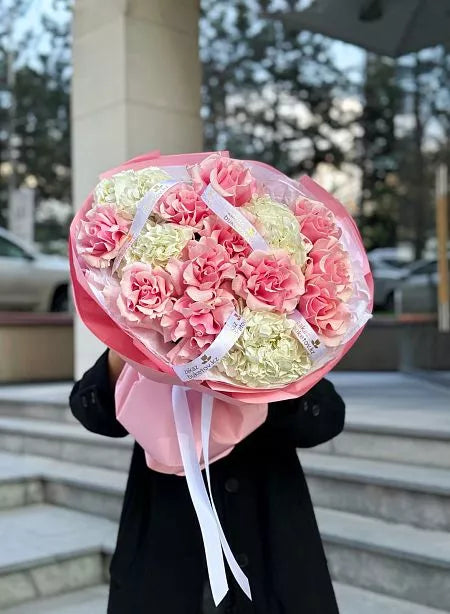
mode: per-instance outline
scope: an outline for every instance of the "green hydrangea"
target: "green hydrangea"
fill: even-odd
[[[246,328],[232,349],[221,361],[217,366],[218,370],[233,379],[243,384],[253,387],[267,388],[280,385],[286,385],[298,379],[310,371],[312,364],[309,354],[303,346],[292,333],[294,323],[283,314],[264,311],[257,312],[244,308],[242,315],[246,322]]]
[[[193,236],[193,229],[189,227],[180,226],[168,223],[169,224],[159,224],[153,225],[147,224],[136,240],[125,253],[125,259],[127,264],[138,261],[160,266],[164,267],[172,257],[178,257],[180,253],[188,242]]]
[[[297,264],[304,266],[308,253],[311,249],[311,245],[301,233],[297,219],[288,207],[274,200],[268,194],[260,196],[255,196],[252,200],[250,204],[243,208],[256,218],[256,225],[259,231],[273,249],[285,249]]]

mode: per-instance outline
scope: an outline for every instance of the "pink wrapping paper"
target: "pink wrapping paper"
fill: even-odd
[[[167,384],[154,382],[140,374],[131,365],[126,365],[116,385],[116,396],[117,418],[129,432],[135,434],[136,440],[146,452],[147,463],[150,468],[163,473],[184,474],[173,414],[171,386]],[[268,407],[266,403],[251,405],[241,403],[237,405],[215,398],[210,439],[210,463],[227,455],[237,443],[247,436],[265,421]],[[189,390],[188,395],[194,432],[198,461],[203,469],[204,461],[202,457],[200,424],[201,416],[201,393],[197,390]]]

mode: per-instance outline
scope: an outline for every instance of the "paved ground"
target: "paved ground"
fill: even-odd
[[[443,431],[450,432],[450,379],[447,373],[442,373],[440,379],[436,380],[432,375],[425,373],[410,374],[394,373],[358,373],[336,372],[329,376],[347,403],[347,415],[349,419],[366,424],[422,428],[435,432]]]

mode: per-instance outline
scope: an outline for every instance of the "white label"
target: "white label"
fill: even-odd
[[[141,199],[136,206],[136,212],[129,231],[126,240],[116,256],[112,270],[112,275],[116,272],[126,252],[136,240],[146,223],[154,208],[161,198],[168,190],[179,182],[173,180],[163,181],[152,186]]]
[[[256,229],[242,213],[219,194],[214,189],[211,185],[208,185],[201,196],[206,205],[225,222],[235,230],[239,235],[243,237],[252,248],[254,250],[270,251],[270,247]]]
[[[244,330],[246,325],[245,320],[235,310],[227,320],[223,328],[209,348],[200,356],[194,360],[183,365],[174,365],[173,368],[175,372],[182,381],[187,381],[204,378],[205,374],[221,360],[231,349]]]
[[[292,330],[293,333],[302,344],[310,355],[313,361],[319,360],[326,352],[327,348],[323,342],[322,342],[317,334],[302,315],[297,311],[295,311],[289,315],[289,319],[293,320],[296,323]]]

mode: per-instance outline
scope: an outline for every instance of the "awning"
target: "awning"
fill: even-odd
[[[380,54],[395,57],[440,44],[450,45],[450,0],[312,0],[305,9],[292,12],[275,14],[290,28],[297,30],[308,30],[321,33],[330,37],[350,43]]]

